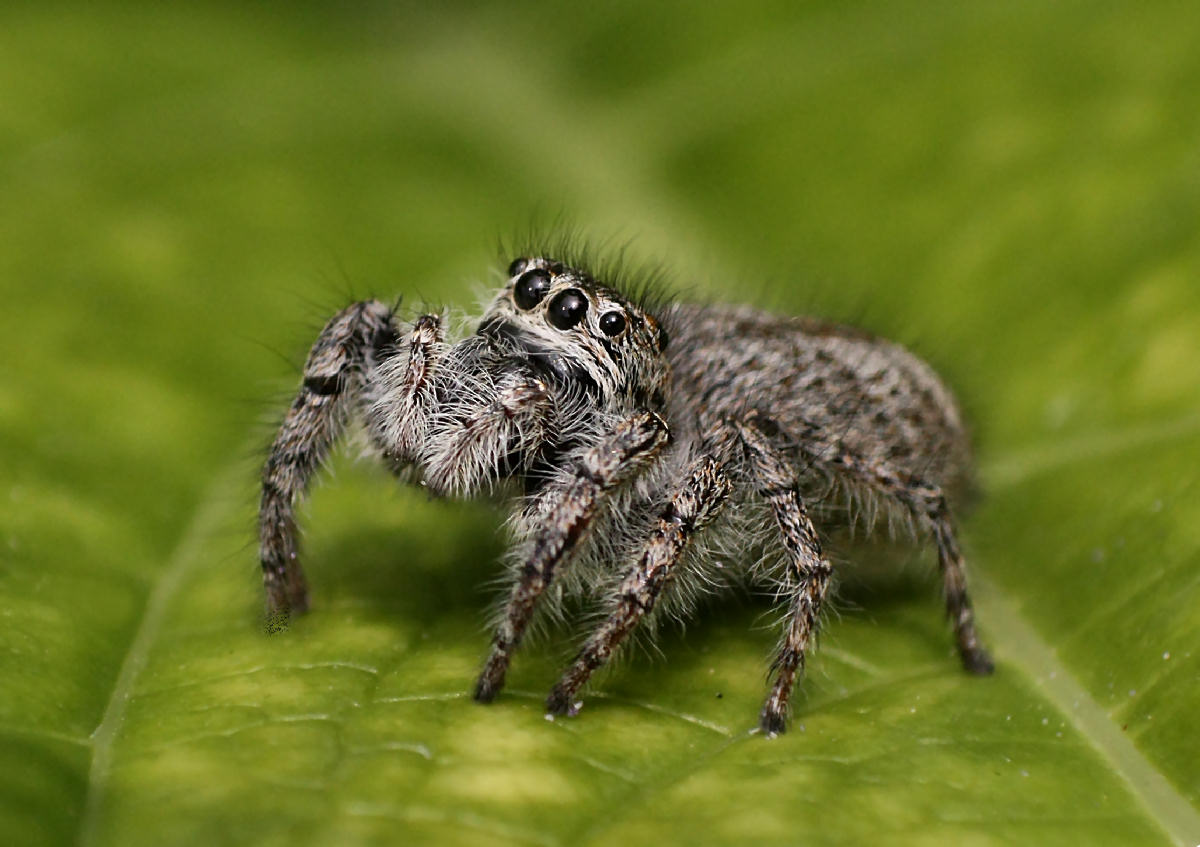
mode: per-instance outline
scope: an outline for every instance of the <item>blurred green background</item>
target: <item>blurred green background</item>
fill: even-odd
[[[0,497],[0,840],[7,844],[994,844],[1196,844],[1200,827],[1200,12],[1189,2],[889,2],[579,4],[6,5],[0,12]],[[315,610],[282,637],[264,637],[253,541],[255,466],[319,323],[351,297],[373,294],[470,307],[501,266],[495,243],[557,216],[668,267],[681,293],[853,321],[915,346],[955,385],[974,423],[985,496],[964,523],[984,632],[1000,662],[993,679],[961,674],[940,614],[931,556],[853,552],[788,736],[769,742],[751,734],[773,638],[761,599],[733,599],[603,679],[577,720],[544,723],[539,705],[573,643],[568,633],[523,652],[504,698],[485,710],[464,697],[488,643],[482,624],[502,543],[498,513],[484,504],[434,503],[343,455],[304,511]]]

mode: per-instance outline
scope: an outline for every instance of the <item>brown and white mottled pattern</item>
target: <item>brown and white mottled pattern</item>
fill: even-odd
[[[308,607],[294,516],[296,502],[349,419],[357,415],[389,468],[451,497],[504,491],[514,498],[508,600],[497,616],[492,649],[475,687],[476,700],[491,701],[501,691],[512,655],[538,617],[560,610],[563,593],[594,600],[601,617],[546,702],[549,714],[573,714],[583,685],[638,631],[664,615],[685,616],[697,596],[738,580],[766,585],[786,608],[772,684],[759,719],[767,735],[786,730],[793,690],[816,632],[832,573],[820,539],[835,492],[848,491],[862,506],[859,516],[871,530],[879,512],[933,539],[942,573],[946,606],[965,668],[981,674],[993,668],[976,632],[950,506],[970,479],[970,451],[955,401],[934,372],[908,350],[855,329],[741,308],[670,305],[658,311],[622,293],[620,285],[548,257],[518,258],[473,335],[448,343],[438,314],[402,321],[378,301],[355,304],[331,319],[312,349],[298,397],[286,415],[263,472],[259,549],[272,621]]]

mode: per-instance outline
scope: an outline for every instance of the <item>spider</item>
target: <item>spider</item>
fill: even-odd
[[[691,598],[739,579],[768,586],[784,609],[782,631],[758,725],[767,736],[786,731],[792,692],[817,628],[832,571],[815,524],[846,519],[836,506],[848,493],[869,527],[877,511],[930,537],[936,547],[947,611],[965,670],[984,675],[994,668],[976,630],[949,500],[969,474],[969,448],[955,400],[929,366],[901,347],[856,329],[807,318],[780,317],[747,308],[660,303],[590,274],[580,259],[517,258],[473,334],[450,344],[440,314],[422,314],[409,324],[379,300],[354,303],[328,321],[307,358],[301,387],[280,428],[263,469],[259,535],[268,614],[277,619],[307,609],[307,589],[299,561],[294,503],[351,418],[357,418],[391,470],[439,495],[462,497],[502,488],[513,507],[508,597],[473,695],[478,702],[493,701],[539,604],[554,606],[563,595],[591,597],[600,611],[590,634],[545,701],[548,715],[574,715],[582,687],[635,630],[664,614],[687,615]]]

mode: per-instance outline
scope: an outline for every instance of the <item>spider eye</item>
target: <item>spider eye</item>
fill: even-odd
[[[554,297],[548,306],[547,319],[551,325],[560,330],[567,330],[577,325],[582,320],[588,309],[588,301],[586,297],[579,289],[565,289]]]
[[[626,326],[626,321],[623,315],[617,311],[612,311],[601,316],[599,320],[599,327],[607,336],[616,336],[623,332]]]
[[[514,286],[513,295],[517,306],[523,310],[529,310],[539,303],[545,296],[551,286],[551,277],[547,271],[540,269],[532,269],[521,274]]]
[[[514,277],[523,272],[526,268],[529,262],[529,259],[525,257],[518,257],[512,261],[508,267],[508,277]]]

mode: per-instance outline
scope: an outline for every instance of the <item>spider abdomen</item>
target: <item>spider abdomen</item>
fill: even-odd
[[[918,475],[958,495],[970,478],[970,445],[954,397],[929,366],[903,347],[854,328],[803,318],[787,318],[742,307],[706,307],[678,305],[663,314],[672,335],[673,407],[675,422],[688,417],[699,432],[721,419],[735,420],[752,413],[769,419],[800,456],[804,454],[814,432],[823,433],[866,461],[885,462],[910,475]]]

